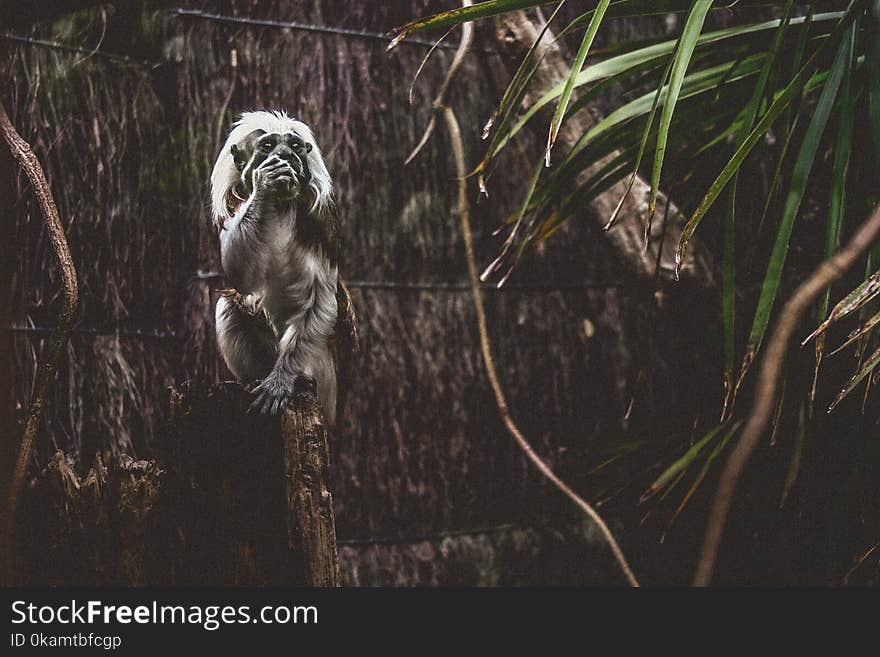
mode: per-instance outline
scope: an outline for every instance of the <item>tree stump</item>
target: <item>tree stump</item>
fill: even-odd
[[[332,496],[327,486],[329,479],[329,444],[315,388],[312,384],[308,390],[296,394],[289,407],[282,416],[281,431],[284,450],[285,476],[287,491],[287,510],[288,545],[293,550],[298,544],[303,550],[305,579],[311,586],[334,587],[339,586],[339,567]]]
[[[296,395],[282,417],[269,418],[247,412],[252,397],[235,382],[203,387],[186,383],[172,389],[166,435],[167,452],[150,461],[138,461],[126,456],[106,465],[98,459],[86,475],[80,476],[72,459],[59,452],[45,470],[32,480],[21,521],[23,529],[19,548],[20,578],[26,584],[195,585],[289,585],[338,586],[339,578],[333,506],[327,482],[329,469],[327,434],[316,397],[311,389]]]

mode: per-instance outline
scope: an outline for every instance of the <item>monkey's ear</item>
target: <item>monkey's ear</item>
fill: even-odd
[[[230,149],[236,167],[239,172],[243,171],[250,157],[254,150],[254,142],[267,132],[261,129],[258,129],[253,131],[237,144],[233,144]]]
[[[313,147],[313,146],[310,142],[305,142],[304,145],[304,149],[306,154],[307,154],[312,151]]]
[[[237,146],[234,143],[231,147],[231,151],[236,169],[240,172],[244,169],[246,162],[246,157],[244,151]]]

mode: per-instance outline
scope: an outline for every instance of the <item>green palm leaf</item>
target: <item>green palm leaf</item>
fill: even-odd
[[[826,81],[811,120],[803,137],[793,171],[789,190],[786,196],[779,227],[762,287],[749,338],[747,349],[747,358],[751,359],[760,346],[768,324],[770,313],[775,302],[793,228],[822,137],[842,80],[848,65],[848,51],[842,47],[836,54],[830,75]]]
[[[669,130],[672,118],[691,58],[696,47],[707,14],[713,0],[696,0],[686,22],[683,32],[678,42],[667,90],[663,99],[663,110],[661,114],[651,179],[651,189],[648,213],[649,223],[655,211],[663,162],[665,156]]]
[[[692,215],[681,236],[676,255],[676,271],[680,270],[683,257],[688,242],[702,219],[755,145],[773,123],[791,103],[795,97],[804,91],[814,72],[827,52],[833,51],[839,46],[845,31],[853,22],[857,14],[855,7],[858,3],[852,3],[833,31],[831,36],[816,53],[812,55],[786,87],[779,92],[768,110],[761,118],[747,138],[736,151],[713,183]]]
[[[601,0],[591,19],[562,92],[550,125],[545,155],[545,165],[550,167],[550,154],[557,137],[564,116],[572,95],[577,78],[583,67],[590,48],[611,0]]]

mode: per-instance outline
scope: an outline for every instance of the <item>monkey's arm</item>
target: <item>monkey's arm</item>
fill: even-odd
[[[219,233],[221,262],[229,284],[241,293],[248,294],[257,290],[261,285],[266,267],[267,253],[262,220],[266,204],[263,191],[257,189]]]
[[[318,395],[325,405],[325,415],[332,426],[335,418],[336,398],[336,374],[330,347],[337,316],[336,293],[336,271],[335,267],[314,283],[314,288],[297,288],[293,285],[289,290],[289,297],[297,301],[291,306],[295,309],[285,322],[278,348],[278,357],[272,369],[254,390],[256,398],[251,408],[266,414],[275,414],[286,404],[298,381],[304,376],[317,381]]]
[[[277,191],[284,188],[294,180],[294,173],[289,164],[276,157],[267,159],[250,173],[250,187],[252,191],[250,196],[220,231],[221,262],[228,281],[240,293],[247,294],[257,291],[263,284],[269,255],[265,235],[266,220],[277,213]]]

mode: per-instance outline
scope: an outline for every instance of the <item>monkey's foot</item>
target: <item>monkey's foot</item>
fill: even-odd
[[[275,415],[288,406],[291,399],[298,395],[314,396],[316,392],[316,383],[314,378],[303,373],[296,373],[273,371],[252,389],[256,397],[249,408],[249,412],[258,412],[265,415]]]

